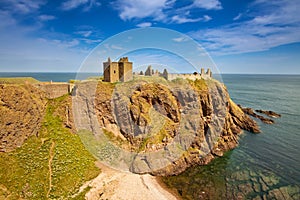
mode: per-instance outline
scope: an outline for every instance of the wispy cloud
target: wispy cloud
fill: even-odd
[[[52,15],[42,15],[38,16],[38,19],[42,21],[47,21],[56,19],[56,17]]]
[[[111,50],[124,50],[125,48],[119,45],[111,44],[106,44],[104,45],[106,49]]]
[[[235,21],[238,20],[242,17],[242,13],[240,13],[232,19]]]
[[[123,50],[124,48],[120,46],[116,45],[111,45],[110,48],[112,49],[119,50]]]
[[[191,36],[201,42],[203,46],[212,52],[226,54],[252,52],[267,50],[277,46],[296,42],[300,42],[300,18],[294,16],[297,16],[300,8],[300,2],[298,1],[279,0],[273,1],[257,0],[252,6],[253,10],[260,10],[260,13],[250,13],[253,17],[249,20],[231,24],[216,28],[196,31],[191,33]],[[273,13],[275,9],[277,13]]]
[[[202,8],[208,10],[218,10],[222,9],[222,6],[220,1],[218,0],[194,0],[193,4],[190,6],[195,7]]]
[[[194,18],[196,19],[186,17],[186,16],[175,15],[171,18],[172,20],[172,22],[179,24],[191,22],[197,22],[202,20],[202,18]]]
[[[78,31],[74,33],[80,35],[84,37],[89,37],[92,33],[92,31],[90,30],[86,30],[88,31]]]
[[[1,3],[3,7],[3,9],[8,10],[11,12],[17,13],[20,14],[25,14],[34,12],[38,10],[42,5],[46,4],[46,1],[44,0],[3,0]]]
[[[163,10],[169,8],[176,1],[172,0],[150,0],[152,1],[146,0],[128,0],[124,1],[122,0],[118,0],[114,2],[113,6],[119,11],[119,15],[122,20],[130,20],[136,18],[140,19],[142,18],[151,17],[155,19],[162,19],[164,18],[164,14]]]
[[[171,23],[176,24],[199,22],[201,21],[204,22],[210,21],[212,18],[206,14],[202,17],[195,17],[191,16],[190,11],[193,9],[200,9],[198,8],[209,10],[217,10],[222,9],[221,3],[217,0],[199,0],[201,1],[196,0],[192,1],[189,5],[182,8],[173,8],[177,0],[151,0],[153,1],[145,0],[129,0],[125,1],[121,0],[117,0],[112,4],[119,12],[119,17],[123,20],[143,19],[148,18],[154,21],[157,21],[169,24]],[[140,23],[136,26],[140,27],[144,25],[148,26],[150,22],[145,23]]]
[[[176,42],[182,42],[187,41],[190,39],[187,37],[179,37],[171,39]]]
[[[69,41],[63,40],[55,39],[51,41],[53,42],[53,43],[60,47],[67,48],[74,47],[78,45],[80,43],[79,40],[75,39],[73,39]]]
[[[152,23],[150,22],[145,22],[141,23],[136,25],[136,26],[141,28],[150,27],[152,26]]]
[[[79,7],[83,6],[83,10],[86,11],[90,10],[93,7],[97,7],[101,5],[101,3],[96,0],[70,0],[63,2],[61,6],[61,9],[67,11],[78,8]]]
[[[192,18],[185,16],[179,15],[175,15],[171,18],[171,22],[173,23],[180,24],[186,23],[197,22],[203,21],[201,22],[206,22],[211,20],[213,18],[209,17],[211,16],[205,15],[202,17],[196,18]]]

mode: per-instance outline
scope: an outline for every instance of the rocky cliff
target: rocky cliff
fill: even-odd
[[[47,101],[44,93],[36,88],[29,84],[0,84],[0,147],[0,151],[5,152],[10,151],[22,145],[27,138],[32,135],[37,135],[40,128],[43,117],[45,113],[45,109]]]
[[[243,112],[244,111],[231,100],[225,86],[217,81],[213,81],[195,80],[184,84],[174,81],[171,83],[166,83],[162,81],[150,82],[143,82],[118,85],[103,83],[98,83],[95,95],[93,97],[96,115],[101,128],[107,133],[109,133],[109,137],[114,144],[122,149],[136,153],[128,169],[135,173],[148,173],[161,176],[179,174],[192,165],[204,165],[208,163],[216,156],[222,156],[224,152],[234,148],[238,145],[238,135],[244,130],[256,133],[260,132],[259,128],[256,122]],[[181,152],[174,155],[175,149],[173,144],[180,146]],[[158,156],[160,152],[164,152],[160,155],[168,155],[166,161]]]

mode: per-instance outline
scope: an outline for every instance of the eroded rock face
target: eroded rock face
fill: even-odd
[[[179,111],[180,107],[177,101],[175,96],[171,92],[171,91],[159,84],[145,84],[136,89],[136,90],[130,99],[131,104],[130,109],[130,113],[132,117],[134,122],[141,126],[147,126],[150,122],[150,115],[149,117],[150,108],[152,107],[159,112],[171,120],[176,123],[180,121],[180,113]]]
[[[45,93],[42,92],[31,85],[19,85],[10,84],[6,85],[0,85],[0,147],[0,151],[7,152],[12,150],[22,145],[25,140],[30,136],[37,135],[41,125],[45,111],[47,101],[45,97]]]
[[[205,82],[194,81],[190,83],[193,90],[185,90],[178,87],[168,88],[160,84],[154,83],[143,84],[133,89],[126,98],[120,91],[112,97],[108,97],[110,96],[106,87],[103,83],[99,83],[95,101],[98,120],[103,128],[108,128],[112,126],[120,132],[116,135],[121,134],[133,145],[139,145],[144,144],[139,140],[134,140],[141,135],[147,135],[158,126],[163,130],[167,128],[157,123],[153,123],[153,116],[156,112],[160,113],[156,118],[164,122],[169,121],[173,125],[172,134],[166,135],[158,140],[151,140],[151,145],[144,147],[141,152],[152,153],[164,149],[166,155],[172,155],[172,149],[169,145],[173,142],[177,142],[185,152],[179,157],[174,156],[176,159],[161,168],[158,167],[164,160],[157,161],[151,154],[144,154],[139,159],[139,151],[130,169],[134,173],[148,173],[162,176],[178,174],[182,172],[187,168],[195,164],[204,165],[208,163],[216,156],[222,156],[224,152],[234,148],[238,143],[238,135],[244,130],[256,133],[260,132],[258,125],[247,115],[231,100],[225,87],[221,84],[215,81]],[[179,132],[184,130],[190,135],[186,136]],[[158,143],[157,148],[153,148],[153,141]],[[154,113],[149,114],[153,108]],[[113,103],[109,100],[112,98]],[[163,118],[159,118],[162,114]]]

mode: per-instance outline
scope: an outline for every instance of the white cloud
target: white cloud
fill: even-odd
[[[242,13],[240,13],[232,19],[235,21],[238,20],[242,17]]]
[[[6,10],[8,10],[11,12],[17,13],[20,14],[26,14],[31,13],[37,11],[40,7],[46,3],[44,0],[3,0],[5,1],[1,2],[3,4],[3,8]]]
[[[56,17],[51,15],[41,15],[37,18],[42,21],[47,21],[56,19]]]
[[[125,49],[121,46],[113,44],[104,44],[104,47],[108,50],[123,50]]]
[[[52,42],[58,46],[58,47],[69,48],[77,46],[80,42],[76,39],[73,39],[68,41],[64,40],[54,39],[55,40],[50,41],[52,40],[49,41]]]
[[[207,22],[208,21],[212,20],[212,17],[208,16],[209,15],[204,15],[203,17],[203,21]]]
[[[110,45],[111,49],[119,50],[123,50],[124,48],[120,46],[116,45],[111,45],[111,47]]]
[[[187,37],[180,37],[176,38],[171,39],[176,42],[182,42],[187,41],[190,39]]]
[[[83,41],[88,44],[95,44],[96,43],[97,44],[103,41],[102,39],[94,39],[82,38],[79,40]]]
[[[213,10],[218,10],[222,9],[222,6],[220,1],[218,0],[194,0],[193,5],[193,7],[204,8],[202,9]]]
[[[284,0],[268,1],[259,0],[252,5],[253,10],[260,10],[260,13],[250,13],[253,17],[252,19],[245,21],[231,24],[217,28],[201,30],[191,33],[191,36],[200,41],[202,45],[212,52],[217,53],[226,54],[263,51],[278,46],[296,42],[300,42],[300,18],[294,16],[297,16],[300,9],[300,2]],[[273,13],[275,9],[277,13]]]
[[[76,71],[87,54],[77,49],[71,48],[78,44],[78,41],[74,40],[66,41],[68,42],[58,40],[35,39],[24,36],[24,31],[20,26],[16,29],[12,30],[7,34],[0,32],[0,41],[1,45],[0,52],[0,71],[24,71],[22,72],[31,71],[41,71],[39,72],[48,71],[60,72],[67,71]]]
[[[187,16],[174,15],[171,19],[172,22],[179,24],[193,22],[197,22],[202,20],[202,18],[196,18],[194,19],[186,17]]]
[[[75,9],[81,6],[84,6],[83,10],[86,11],[90,10],[91,8],[95,6],[96,7],[100,6],[102,4],[96,0],[69,0],[64,2],[63,2],[61,6],[61,9],[64,10],[68,11],[69,10]]]
[[[150,27],[152,26],[152,23],[150,22],[145,22],[141,23],[136,25],[136,26],[141,28]]]
[[[130,20],[135,18],[139,18],[139,19],[147,17],[151,17],[155,19],[162,20],[166,17],[163,13],[163,10],[168,8],[176,1],[172,0],[128,0],[124,1],[122,0],[118,0],[113,4],[119,12],[119,15],[122,20]]]
[[[194,17],[190,16],[190,10],[197,8],[202,8],[210,10],[215,10],[222,9],[221,3],[217,0],[202,0],[200,1],[196,0],[186,7],[174,9],[173,6],[176,0],[129,0],[125,1],[121,0],[117,0],[112,4],[119,12],[119,17],[123,20],[141,19],[148,18],[155,21],[159,21],[165,23],[178,23],[176,24],[190,23],[202,21],[204,22],[209,21],[213,18],[209,17],[211,16],[205,15],[202,17]],[[144,27],[150,25],[148,21],[137,25],[139,27],[143,26]]]
[[[79,31],[75,32],[75,33],[84,37],[89,37],[93,32],[90,30],[86,30],[88,31]]]
[[[211,20],[212,18],[210,16],[206,15],[202,16],[204,17],[196,18],[190,18],[185,16],[175,15],[171,18],[171,22],[179,24],[186,23],[197,22],[201,21],[206,22]]]

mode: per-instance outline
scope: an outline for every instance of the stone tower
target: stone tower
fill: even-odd
[[[133,76],[132,67],[132,62],[130,62],[128,61],[128,57],[123,57],[122,59],[121,57],[118,63],[119,69],[119,80],[123,82],[126,82],[132,80]]]
[[[116,82],[120,81],[125,82],[133,79],[132,70],[132,62],[129,62],[127,57],[123,57],[117,62],[111,62],[111,60],[112,59],[108,58],[107,62],[103,62],[103,69],[104,81],[107,82]]]

